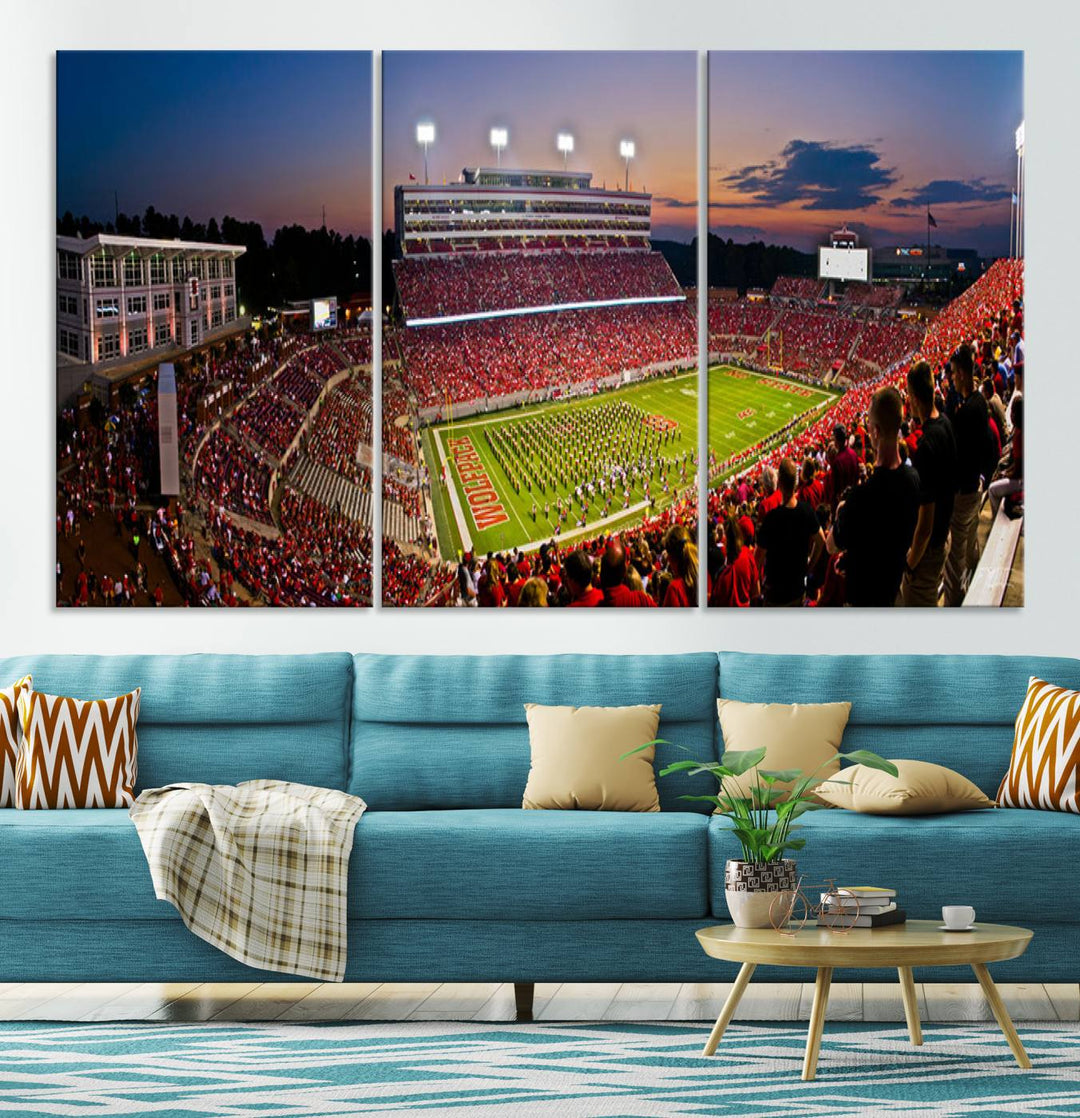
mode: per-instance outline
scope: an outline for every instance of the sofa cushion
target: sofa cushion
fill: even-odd
[[[639,813],[524,810],[513,808],[402,812],[368,811],[358,826],[349,871],[349,913],[352,918],[484,919],[505,920],[580,920],[701,917],[707,913],[707,818],[693,813]]]
[[[662,704],[658,737],[674,744],[657,746],[656,769],[681,758],[715,758],[717,659],[713,653],[675,655],[423,656],[361,654],[356,656],[349,791],[364,798],[371,811],[450,808],[520,808],[530,768],[529,735],[524,704],[624,706]],[[680,774],[657,782],[662,811],[708,812],[709,806],[679,800],[680,794],[701,792],[701,780]]]
[[[572,811],[527,811],[519,808],[408,812],[367,812],[358,825],[350,861],[348,906],[350,918],[528,919],[693,918],[707,914],[707,818],[693,813],[588,813]],[[30,812],[6,809],[0,812],[0,920],[179,919],[172,905],[157,899],[136,830],[125,810]]]
[[[99,696],[118,695],[142,687],[138,731],[139,746],[136,791],[177,782],[235,783],[248,779],[269,778],[343,789],[346,776],[348,728],[352,681],[352,657],[346,653],[296,655],[149,655],[114,656],[40,655],[0,658],[0,682],[33,673],[35,689],[57,695]]]
[[[812,887],[831,877],[838,886],[867,885],[897,888],[897,903],[913,918],[938,918],[943,904],[972,904],[980,921],[1021,924],[1026,921],[1067,923],[1076,921],[1075,891],[1061,883],[1080,859],[1080,819],[1059,813],[986,809],[925,817],[875,816],[836,810],[813,811],[800,819],[808,846],[794,855],[809,895],[814,898],[821,891]],[[738,844],[726,819],[715,817],[710,821],[710,894],[713,914],[727,918],[724,896],[724,866],[726,859],[740,856]]]
[[[114,919],[168,919],[178,916],[170,904],[157,900],[141,844],[126,809],[111,808],[94,810],[25,811],[17,809],[0,809],[0,919],[43,920]]]

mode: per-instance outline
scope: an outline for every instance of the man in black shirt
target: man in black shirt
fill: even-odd
[[[937,606],[945,562],[945,555],[957,484],[957,455],[955,438],[951,422],[936,408],[933,372],[926,361],[916,364],[907,375],[909,411],[921,424],[921,432],[911,461],[920,478],[921,493],[917,525],[907,557],[901,591],[904,606]]]
[[[834,524],[827,541],[830,553],[844,552],[841,563],[845,573],[847,603],[853,606],[891,606],[895,604],[916,524],[920,502],[919,477],[915,470],[901,461],[899,453],[899,436],[903,413],[903,399],[894,387],[878,389],[871,401],[868,424],[869,437],[875,452],[875,468],[869,478],[850,493],[838,508]]]
[[[783,502],[766,514],[757,536],[757,566],[764,571],[764,604],[771,606],[803,606],[807,571],[815,564],[824,543],[824,536],[813,508],[805,501],[798,500],[795,492],[797,472],[794,460],[785,457],[779,465],[778,482]]]
[[[953,417],[958,464],[957,481],[958,485],[950,525],[950,537],[944,572],[945,604],[949,606],[961,606],[966,590],[967,579],[977,560],[977,534],[978,514],[982,499],[981,480],[988,467],[990,439],[988,405],[981,392],[975,390],[973,356],[970,347],[963,345],[951,356],[949,368],[953,386],[960,402]]]

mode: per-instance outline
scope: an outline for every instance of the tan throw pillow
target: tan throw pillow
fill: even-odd
[[[85,701],[23,689],[18,698],[21,737],[16,768],[16,808],[25,809],[92,808],[124,808],[133,804],[137,769],[137,746],[136,727],[142,689],[114,698]]]
[[[833,755],[839,750],[851,707],[849,702],[810,704],[747,703],[719,698],[717,708],[723,737],[722,750],[740,752],[764,747],[767,753],[758,768],[765,770],[801,770],[805,776],[815,771],[820,779],[837,773],[841,762]],[[755,782],[754,769],[740,776],[724,778],[722,794],[734,797],[748,797]],[[774,789],[789,792],[795,782],[777,782]]]
[[[11,686],[0,690],[0,808],[14,808],[16,801],[16,787],[15,774],[17,759],[19,732],[17,702],[21,691],[32,688],[32,677],[26,676]]]
[[[863,765],[854,765],[840,771],[836,780],[851,782],[846,784],[826,782],[815,789],[819,798],[833,806],[860,813],[883,815],[930,815],[994,807],[994,802],[964,776],[942,765],[918,760],[892,760],[898,771],[898,777]]]
[[[573,809],[652,812],[660,810],[653,764],[655,747],[621,760],[622,755],[656,738],[661,706],[593,707],[549,706],[527,703],[525,707],[529,728],[532,764],[521,807],[528,809]]]
[[[1033,676],[1029,681],[1028,691],[1016,721],[1013,747],[1009,768],[998,789],[997,804],[1002,807],[1025,808],[1080,813],[1080,692],[1060,688]]]

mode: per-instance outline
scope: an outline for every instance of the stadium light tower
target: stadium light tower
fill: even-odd
[[[568,154],[574,150],[574,137],[568,133],[560,132],[557,136],[557,149],[563,154],[564,160],[564,172],[567,168]]]
[[[497,157],[497,166],[501,167],[501,151],[507,146],[508,140],[508,129],[499,127],[493,127],[490,131],[490,143],[495,148]]]
[[[619,150],[620,156],[624,158],[626,168],[624,189],[628,192],[628,178],[630,161],[635,157],[635,143],[631,140],[621,140]]]
[[[433,123],[429,122],[422,122],[417,124],[416,131],[417,142],[423,147],[424,153],[424,179],[425,185],[428,185],[428,151],[429,145],[433,143],[435,139],[435,127]]]

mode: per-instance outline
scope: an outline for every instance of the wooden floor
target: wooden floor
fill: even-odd
[[[449,1020],[510,1021],[515,1018],[513,985],[486,983],[438,984],[372,983],[368,984],[260,983],[241,984],[90,984],[0,984],[0,1020],[48,1020],[87,1021],[140,1020],[165,1022],[242,1021]],[[714,1020],[730,988],[728,984],[685,983],[536,984],[534,1009],[536,1020]],[[1061,984],[998,984],[1013,1020],[1080,1021],[1080,983]],[[898,984],[834,982],[826,1016],[831,1020],[900,1022],[904,1019]],[[734,1020],[808,1020],[813,984],[751,982]],[[916,983],[922,1020],[932,1022],[993,1020],[977,983],[964,984]]]

